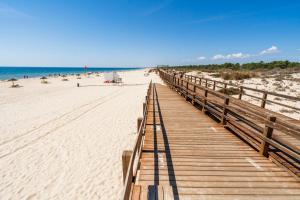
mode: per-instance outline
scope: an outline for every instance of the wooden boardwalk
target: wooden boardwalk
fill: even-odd
[[[196,108],[175,92],[168,87],[158,84],[153,84],[148,100],[146,121],[144,127],[145,131],[144,139],[140,149],[140,157],[135,176],[133,180],[130,192],[130,199],[300,199],[300,182],[298,178],[288,173],[286,169],[277,165],[267,158],[260,154],[237,136]]]

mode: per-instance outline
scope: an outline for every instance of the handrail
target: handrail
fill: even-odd
[[[150,95],[152,87],[152,81],[151,79],[147,92],[145,105],[143,114],[143,118],[140,126],[138,129],[138,135],[135,142],[132,154],[130,158],[129,164],[127,169],[125,181],[123,194],[123,198],[124,200],[128,200],[130,196],[131,189],[133,177],[135,173],[133,171],[134,166],[136,158],[136,154],[138,153],[137,160],[139,160],[141,155],[141,146],[146,125],[148,108],[149,103],[150,99]]]
[[[209,85],[214,85],[214,89],[215,91],[215,87],[222,88],[227,88],[227,86],[238,88],[240,91],[239,95],[239,99],[242,99],[243,94],[244,95],[248,96],[261,100],[261,107],[265,108],[266,102],[278,105],[299,111],[300,111],[300,108],[284,104],[271,100],[268,99],[268,96],[271,96],[284,98],[291,101],[300,101],[300,97],[296,97],[282,94],[277,93],[264,90],[257,89],[243,86],[236,84],[228,83],[220,81],[210,79],[206,78],[201,78],[196,76],[190,75],[186,75],[186,73],[183,77],[188,80],[191,80],[192,83],[194,79],[196,84],[198,79],[199,81],[200,86],[203,82],[210,82],[214,83]],[[263,95],[262,99],[261,97],[255,97],[255,96],[244,93],[245,90],[248,90],[258,92],[262,94]],[[216,83],[223,84],[223,87],[217,86]]]
[[[197,84],[197,77],[193,78],[193,75],[187,78],[183,77],[182,78],[163,70],[159,69],[159,73],[161,77],[169,86],[177,91],[184,96],[187,100],[191,100],[193,105],[196,103],[201,106],[202,111],[208,112],[214,116],[225,126],[229,128],[247,141],[263,155],[268,157],[271,147],[277,152],[282,152],[299,164],[300,162],[300,148],[290,144],[284,137],[280,137],[280,135],[276,135],[272,136],[273,131],[277,131],[290,136],[296,139],[300,139],[300,126],[287,121],[279,115],[271,116],[274,114],[266,109],[255,105],[249,106],[242,106],[246,105],[244,101],[239,99],[234,98],[210,88],[207,87],[208,83],[205,80],[205,87],[201,84]],[[289,160],[284,161],[289,163]]]

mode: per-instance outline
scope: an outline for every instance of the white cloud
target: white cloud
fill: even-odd
[[[218,60],[225,59],[226,56],[219,54],[214,56],[213,55],[212,60]]]
[[[199,60],[205,60],[207,58],[203,56],[200,56],[196,58]]]
[[[273,45],[274,46],[272,46],[269,48],[260,52],[260,55],[271,54],[278,53],[279,51],[278,47],[277,47]]]
[[[218,60],[233,59],[239,59],[246,58],[250,57],[250,54],[237,53],[233,53],[233,54],[224,55],[220,54],[218,54],[212,57],[212,60]]]

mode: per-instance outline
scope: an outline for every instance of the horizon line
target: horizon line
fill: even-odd
[[[84,66],[10,66],[0,65],[0,67],[18,67],[23,68],[27,67],[38,68],[84,68]],[[121,67],[117,66],[113,67],[109,67],[103,66],[105,67],[91,66],[87,66],[87,68],[108,68],[106,69],[113,68],[134,68],[138,69],[143,68],[148,68],[146,67]]]

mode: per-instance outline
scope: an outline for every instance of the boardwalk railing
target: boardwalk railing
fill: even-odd
[[[161,77],[171,88],[175,90],[203,111],[207,113],[231,130],[263,155],[267,157],[270,155],[279,163],[286,166],[291,171],[299,176],[300,176],[300,147],[290,143],[290,140],[285,140],[286,136],[299,141],[300,137],[300,127],[293,123],[288,122],[272,112],[257,106],[249,106],[249,103],[229,96],[215,90],[216,84],[213,89],[209,88],[206,80],[205,87],[198,81],[197,77],[181,77],[167,71],[159,69],[159,73]],[[192,78],[195,81],[191,81]]]
[[[188,75],[184,74],[182,78],[183,78],[198,85],[204,86],[213,90],[217,90],[222,89],[224,91],[230,87],[235,88],[239,90],[238,99],[242,99],[243,96],[247,96],[257,100],[261,102],[260,105],[262,108],[266,108],[266,104],[273,104],[277,105],[297,111],[300,111],[300,108],[295,106],[291,106],[283,103],[277,102],[280,101],[288,100],[293,102],[300,101],[300,98],[298,97],[291,96],[277,93],[248,87],[238,85],[210,79],[197,77],[197,76]],[[251,92],[256,92],[258,96],[251,94]],[[272,95],[273,99],[272,101],[269,97]]]
[[[131,153],[129,160],[128,166],[125,167],[127,169],[125,174],[124,185],[123,200],[128,200],[129,199],[133,180],[136,174],[136,170],[138,167],[138,162],[140,158],[141,154],[141,150],[143,138],[145,130],[147,118],[148,108],[149,107],[150,95],[152,87],[152,81],[151,81],[148,88],[147,93],[143,107],[143,116],[141,121],[138,120],[138,127],[137,138],[135,142],[133,150]],[[123,168],[124,169],[124,165]]]

